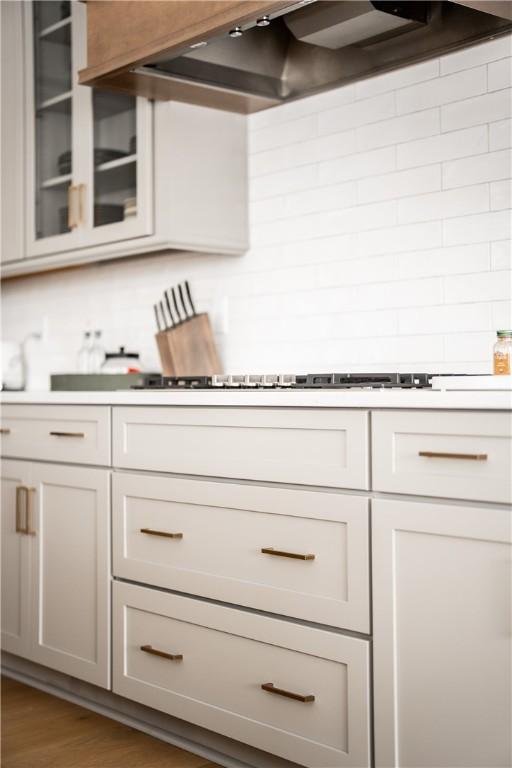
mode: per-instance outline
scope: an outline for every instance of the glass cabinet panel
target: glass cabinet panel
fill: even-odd
[[[39,239],[69,232],[68,219],[68,189],[71,183],[73,166],[72,147],[72,84],[71,7],[69,1],[40,0],[32,4],[33,19],[35,126],[35,237]]]
[[[136,123],[136,97],[94,90],[93,95],[93,120],[94,206],[93,217],[94,227],[123,221],[134,217],[137,211],[137,146]]]

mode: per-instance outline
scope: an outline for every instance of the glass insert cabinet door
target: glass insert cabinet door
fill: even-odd
[[[77,0],[38,0],[24,4],[27,60],[26,64],[27,208],[27,256],[31,257],[99,245],[152,234],[151,200],[152,180],[152,106],[147,100],[78,85],[78,71],[86,65],[86,8]]]

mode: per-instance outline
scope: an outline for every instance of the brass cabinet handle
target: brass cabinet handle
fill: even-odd
[[[423,451],[419,451],[418,454],[420,457],[435,458],[457,459],[461,460],[484,461],[488,459],[488,454],[472,454],[441,452]]]
[[[77,225],[74,215],[74,193],[77,188],[73,185],[69,185],[67,191],[68,214],[68,218],[67,223],[70,230],[74,229]]]
[[[84,201],[85,189],[86,184],[79,184],[77,188],[78,198],[78,221],[77,223],[79,227],[85,223],[85,217],[84,213],[85,207]]]
[[[63,437],[83,438],[85,437],[85,433],[81,432],[77,432],[55,431],[50,431],[49,434],[50,436]]]
[[[2,434],[7,435],[11,433],[11,430],[8,428],[0,428],[0,434]]]
[[[16,487],[15,518],[15,529],[16,533],[27,533],[27,503],[28,491],[27,486],[21,485]],[[23,495],[25,498],[25,503],[24,507],[25,515],[25,525],[21,523],[23,513],[22,500]]]
[[[179,661],[183,660],[183,654],[172,654],[162,651],[155,649],[150,645],[144,645],[140,646],[140,650],[146,653],[160,657],[168,660],[175,661]]]
[[[273,683],[266,683],[261,685],[261,689],[270,693],[274,694],[305,703],[314,702],[315,700],[315,695],[303,695],[299,694],[275,687]]]
[[[277,550],[273,548],[269,547],[267,548],[262,548],[260,553],[276,556],[307,561],[311,561],[315,559],[315,554],[303,554]]]
[[[17,533],[21,533],[29,535],[35,535],[36,532],[31,528],[32,508],[32,498],[31,494],[36,490],[34,488],[21,485],[16,487],[16,502],[15,525],[15,529]],[[21,523],[23,512],[25,512],[25,526]],[[24,505],[22,499],[24,496]]]
[[[154,530],[147,528],[141,528],[140,531],[141,533],[154,536],[169,538],[174,539],[183,539],[183,533],[179,532],[169,532]]]

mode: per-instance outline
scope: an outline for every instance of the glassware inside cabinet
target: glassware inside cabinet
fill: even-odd
[[[94,90],[93,95],[94,140],[94,227],[123,221],[137,213],[137,146],[136,123],[136,99],[132,96]]]
[[[69,1],[40,0],[33,3],[35,110],[35,121],[36,235],[38,239],[68,232],[68,191],[72,177],[72,64],[71,41],[71,9]]]

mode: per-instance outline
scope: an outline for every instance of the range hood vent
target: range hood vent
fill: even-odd
[[[424,2],[372,2],[368,0],[351,0],[351,2],[319,2],[305,7],[285,17],[286,25],[295,38],[303,42],[332,49],[338,49],[351,45],[373,42],[390,38],[397,34],[402,34],[420,25],[427,23],[430,3]]]
[[[371,0],[303,0],[260,19],[254,19],[218,37],[198,42],[169,58],[162,55],[132,71],[134,76],[142,74],[169,80],[170,98],[241,112],[254,111],[325,90],[448,52],[512,31],[511,19],[493,13],[498,3],[474,2],[468,8],[466,3],[443,0],[438,2],[391,2]]]

